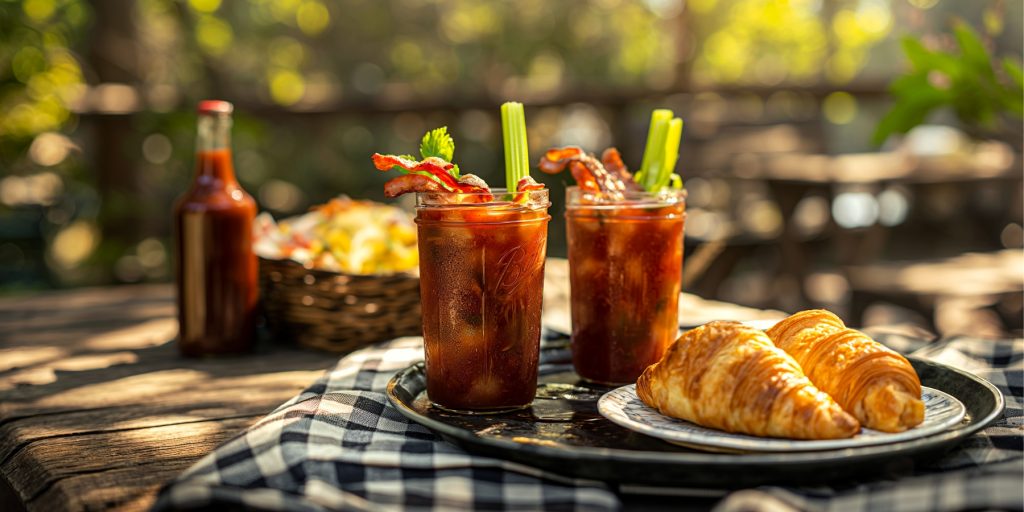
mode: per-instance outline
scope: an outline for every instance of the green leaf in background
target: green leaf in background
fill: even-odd
[[[1024,88],[1024,70],[1022,70],[1021,66],[1008,58],[1004,58],[1002,64],[1003,64],[1003,68],[1006,73],[1013,81],[1016,86],[1020,88]]]
[[[447,126],[442,126],[426,133],[421,142],[420,151],[423,158],[438,157],[446,161],[451,162],[453,157],[455,146],[453,138],[447,132]]]
[[[915,70],[920,71],[939,71],[951,76],[959,72],[959,67],[957,62],[957,58],[949,54],[928,50],[921,41],[910,37],[905,37],[902,41],[902,46],[905,54]]]
[[[893,106],[877,125],[873,138],[874,144],[881,144],[892,134],[905,133],[922,123],[936,110],[949,108],[969,132],[989,132],[998,129],[1003,113],[1024,118],[1024,76],[1019,65],[1009,59],[1002,59],[1002,74],[997,74],[992,59],[978,34],[965,22],[958,20],[952,25],[958,52],[930,50],[919,40],[909,37],[902,39],[902,47],[912,69],[891,82],[889,89],[895,101]]]
[[[910,62],[916,70],[929,69],[932,65],[932,52],[927,49],[919,40],[909,37],[904,37],[901,42],[904,52]]]
[[[954,34],[960,48],[962,57],[968,67],[990,76],[994,75],[991,65],[991,59],[981,40],[971,27],[961,20],[954,23]]]
[[[1008,58],[1004,58],[1002,62],[1003,71],[1012,81],[1017,90],[1024,91],[1024,71],[1021,66]],[[1020,94],[1010,94],[1006,95],[1004,104],[1006,109],[1018,116],[1024,118],[1024,95]]]

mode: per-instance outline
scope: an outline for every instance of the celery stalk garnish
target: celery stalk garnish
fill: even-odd
[[[506,102],[501,107],[502,127],[506,172],[506,186],[510,193],[517,191],[517,187],[520,180],[529,175],[529,164],[528,145],[523,104],[516,102]]]
[[[673,112],[667,109],[658,109],[653,111],[641,167],[633,179],[649,192],[657,192],[668,186],[678,189],[682,187],[681,178],[673,172],[677,161],[683,125],[681,118],[675,118]]]

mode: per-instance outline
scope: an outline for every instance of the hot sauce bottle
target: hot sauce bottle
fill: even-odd
[[[174,207],[174,220],[176,244],[176,276],[179,328],[179,350],[185,356],[198,356],[241,353],[250,350],[254,343],[258,289],[257,260],[252,248],[252,226],[256,213],[255,200],[242,189],[235,177],[230,146],[232,104],[225,101],[208,100],[200,102],[198,112],[195,178],[189,190],[179,198]]]

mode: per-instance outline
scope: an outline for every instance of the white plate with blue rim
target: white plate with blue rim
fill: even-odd
[[[967,413],[964,405],[951,395],[932,388],[922,387],[922,399],[925,404],[925,419],[920,425],[899,433],[888,433],[864,428],[853,438],[821,440],[803,440],[761,437],[727,432],[700,426],[687,421],[666,416],[642,402],[635,392],[635,383],[611,391],[602,396],[598,403],[598,410],[603,416],[622,427],[676,444],[706,451],[733,452],[799,452],[833,450],[886,444],[926,437],[945,431],[961,423]]]

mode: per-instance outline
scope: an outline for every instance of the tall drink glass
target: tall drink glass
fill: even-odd
[[[522,202],[503,201],[507,191],[495,188],[492,202],[472,202],[471,194],[459,194],[460,202],[453,202],[451,193],[417,193],[418,246],[420,261],[421,295],[428,397],[435,406],[459,412],[486,413],[507,411],[530,406],[536,392],[545,258],[549,200],[547,189],[519,193]]]
[[[567,189],[567,229],[571,292],[572,356],[577,373],[586,380],[610,385],[634,382],[647,366],[660,360],[666,349],[678,334],[678,301],[681,285],[686,191],[671,191],[658,193],[626,192],[624,200],[615,202],[595,200],[577,186]]]

